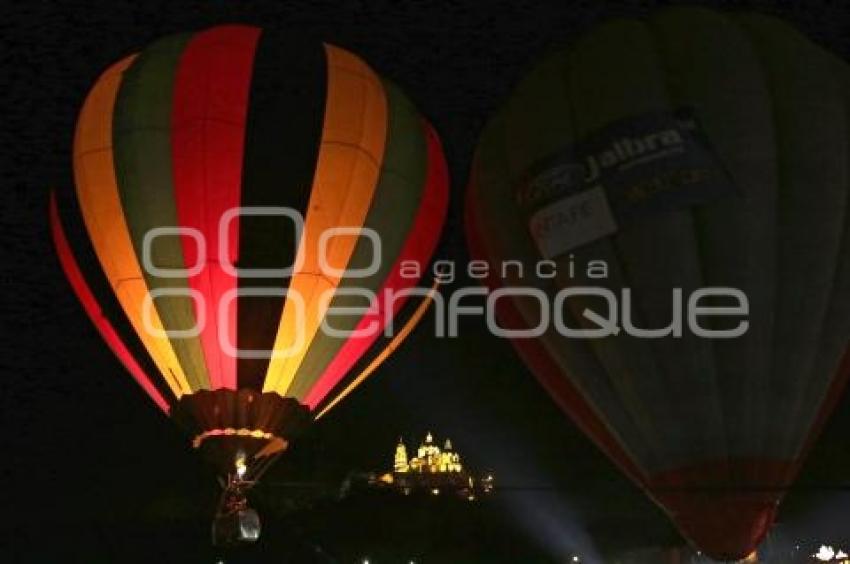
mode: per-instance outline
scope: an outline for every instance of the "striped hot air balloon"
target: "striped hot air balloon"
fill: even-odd
[[[532,70],[482,134],[468,193],[467,232],[472,255],[490,262],[490,286],[509,290],[529,286],[551,298],[568,289],[573,295],[551,305],[570,328],[597,329],[615,308],[616,328],[597,338],[570,336],[550,322],[538,338],[515,338],[516,349],[556,401],[595,442],[666,510],[682,532],[707,554],[722,560],[743,559],[762,541],[773,523],[780,499],[792,482],[820,426],[837,401],[849,371],[844,355],[850,333],[850,73],[848,66],[775,18],[680,7],[658,12],[645,20],[616,20],[601,25]],[[538,328],[544,315],[537,297],[514,292],[497,302],[502,325],[514,329]],[[701,323],[712,331],[745,331],[727,338],[706,337],[691,330],[689,297],[709,286],[741,290],[699,303],[727,309]],[[499,266],[510,259],[523,262],[525,275]],[[679,336],[670,325],[678,317],[685,328]],[[663,329],[653,336],[633,329]]]
[[[365,378],[387,354],[384,326],[396,316],[395,343],[421,317],[428,300],[402,297],[420,281],[411,275],[413,262],[424,272],[438,241],[447,203],[447,171],[438,137],[399,89],[376,74],[365,62],[343,49],[249,26],[233,25],[164,38],[107,69],[91,89],[79,115],[72,155],[76,190],[60,191],[51,200],[50,219],[60,262],[81,303],[105,340],[151,399],[188,429],[195,445],[207,451],[226,473],[252,471],[254,462],[284,450],[290,439],[313,417],[322,414]],[[351,312],[334,316],[331,333],[320,326],[330,310]],[[348,337],[338,332],[357,329]]]

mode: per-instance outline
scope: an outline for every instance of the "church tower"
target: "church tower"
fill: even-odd
[[[402,440],[400,439],[395,451],[394,464],[394,471],[398,473],[403,473],[409,470],[408,458],[406,448]]]

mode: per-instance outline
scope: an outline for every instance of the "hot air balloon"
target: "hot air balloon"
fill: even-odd
[[[850,367],[845,354],[850,328],[850,173],[848,169],[850,80],[847,65],[777,19],[753,14],[723,14],[692,6],[658,11],[646,19],[605,22],[532,69],[482,133],[470,182],[466,212],[467,237],[473,257],[489,261],[489,287],[504,291],[496,305],[500,326],[520,332],[512,340],[521,356],[558,404],[603,450],[667,512],[680,531],[702,551],[720,560],[744,559],[763,540],[818,431],[839,397]],[[597,336],[570,333],[563,328],[598,331]]]
[[[419,280],[401,271],[405,264],[427,265],[438,241],[447,203],[447,171],[438,137],[402,92],[356,56],[340,48],[250,26],[229,25],[163,38],[108,68],[93,85],[80,112],[72,151],[76,190],[58,190],[50,199],[50,223],[61,266],[97,330],[151,400],[189,432],[193,445],[208,455],[229,478],[222,514],[236,515],[237,534],[250,540],[258,535],[257,516],[246,509],[244,492],[312,419],[323,414],[369,375],[422,316],[430,294],[412,292]],[[382,331],[391,322],[399,326],[392,333]]]

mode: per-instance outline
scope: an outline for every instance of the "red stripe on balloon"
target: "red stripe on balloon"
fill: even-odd
[[[422,200],[416,216],[399,255],[390,272],[377,294],[375,305],[360,321],[354,332],[363,332],[362,336],[350,338],[342,347],[305,398],[305,403],[313,410],[343,378],[383,331],[386,325],[384,321],[395,316],[406,301],[406,296],[395,300],[388,305],[386,297],[388,293],[398,292],[413,286],[418,280],[401,275],[403,263],[418,262],[421,272],[425,269],[436,247],[445,217],[448,201],[448,171],[440,141],[430,124],[422,120],[426,137],[428,166]],[[371,324],[381,327],[381,331],[367,331]],[[392,307],[392,316],[386,316],[387,307]]]
[[[117,333],[104,315],[94,295],[88,285],[76,261],[64,231],[61,225],[55,193],[51,193],[49,213],[52,239],[63,270],[82,306],[100,334],[110,348],[137,382],[160,409],[168,415],[170,408],[169,403],[160,393],[127,348]]]
[[[634,463],[615,437],[563,372],[560,366],[553,360],[544,346],[536,339],[510,339],[512,344],[524,363],[563,412],[629,477],[637,484],[644,486],[646,482],[645,475]],[[467,246],[473,259],[481,259],[493,262],[479,233],[473,206],[473,180],[467,193],[464,222],[466,227]],[[528,325],[515,305],[512,301],[503,299],[496,302],[496,313],[501,327],[512,330],[527,330]],[[490,269],[487,276],[482,282],[493,291],[501,285],[495,269]]]
[[[236,289],[238,281],[223,270],[219,261],[219,224],[224,212],[240,205],[241,183],[243,170],[245,128],[254,55],[260,30],[254,27],[233,25],[212,28],[195,36],[182,54],[176,74],[172,118],[172,150],[176,205],[180,226],[198,230],[206,243],[206,257],[198,257],[198,243],[191,237],[181,237],[186,267],[203,262],[203,270],[187,279],[191,288],[201,293],[205,298],[206,324],[200,336],[212,389],[225,388],[236,389],[236,358],[225,353],[220,338],[236,347],[236,299],[226,309],[226,319],[219,319],[220,305],[225,294]],[[227,238],[230,264],[235,264],[238,250],[239,221],[237,216],[230,223]]]
[[[714,461],[702,461],[696,465],[658,473],[649,478],[649,494],[670,514],[681,532],[710,556],[719,561],[738,561],[745,558],[754,551],[767,535],[775,520],[778,507],[793,474],[793,462],[754,458],[731,458]]]

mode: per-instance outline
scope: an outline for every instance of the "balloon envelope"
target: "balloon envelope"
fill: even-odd
[[[52,233],[62,266],[80,300],[108,344],[153,401],[180,422],[223,468],[232,471],[236,459],[279,452],[310,419],[310,412],[330,405],[348,388],[356,369],[376,356],[384,344],[381,330],[393,317],[406,316],[416,300],[390,299],[388,292],[411,288],[418,280],[399,274],[402,262],[420,263],[424,272],[437,243],[447,203],[447,172],[438,137],[399,89],[376,74],[365,62],[343,49],[249,26],[233,25],[167,37],[114,64],[96,81],[80,112],[73,149],[76,191],[59,191],[51,202]],[[320,328],[330,311],[347,311],[333,317],[334,334]]]
[[[533,69],[486,128],[479,145],[468,193],[466,224],[471,254],[489,262],[491,288],[529,288],[549,297],[548,307],[570,328],[592,330],[615,325],[594,338],[572,336],[544,319],[540,302],[531,292],[514,292],[496,302],[501,324],[516,329],[544,327],[535,338],[514,338],[518,351],[557,402],[595,442],[663,507],[686,536],[716,559],[741,559],[751,553],[770,529],[781,497],[794,478],[812,440],[839,395],[848,372],[842,361],[850,329],[850,283],[848,66],[774,18],[744,14],[726,15],[699,8],[677,8],[660,11],[645,21],[619,20],[601,25]],[[724,288],[724,295],[698,298],[705,288]],[[714,317],[702,317],[701,306],[716,308]],[[504,267],[506,261],[519,261],[524,268]]]

